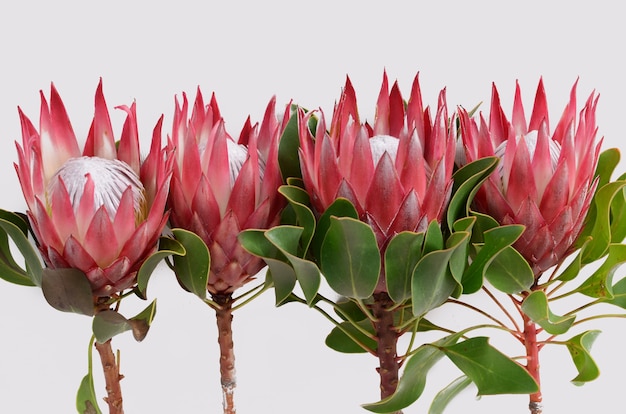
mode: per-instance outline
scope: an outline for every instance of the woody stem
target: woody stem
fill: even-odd
[[[119,372],[119,365],[111,346],[111,339],[103,343],[95,342],[95,347],[99,354],[102,364],[105,379],[105,383],[107,394],[105,400],[109,407],[109,414],[123,414],[123,402],[120,382],[123,377]]]
[[[372,306],[372,311],[375,318],[374,325],[376,337],[378,343],[377,352],[379,363],[377,370],[380,378],[381,399],[391,396],[396,390],[398,382],[399,372],[399,360],[397,356],[397,347],[398,333],[394,325],[393,314],[393,310],[390,310],[394,304],[386,292],[374,294],[374,303]],[[399,411],[394,414],[402,414]]]
[[[220,365],[221,383],[223,398],[223,406],[224,414],[235,414],[236,410],[234,402],[234,391],[236,387],[235,358],[233,346],[232,323],[233,316],[232,311],[233,301],[232,294],[215,294],[211,296],[219,306],[215,308],[216,314],[218,333],[218,342],[220,350]]]

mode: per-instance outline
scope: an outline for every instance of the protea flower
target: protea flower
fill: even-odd
[[[375,233],[379,247],[383,250],[392,236],[403,231],[424,231],[431,220],[440,220],[450,198],[455,154],[455,135],[449,124],[444,89],[440,93],[436,114],[433,121],[428,107],[423,107],[418,75],[414,80],[409,101],[405,106],[396,81],[389,93],[387,76],[385,72],[376,108],[376,113],[373,126],[360,122],[354,89],[348,77],[339,102],[335,105],[330,131],[326,133],[326,122],[322,112],[314,137],[309,130],[307,120],[313,113],[299,115],[300,155],[304,182],[316,213],[321,214],[339,197],[347,198],[355,206],[361,220],[369,224]]]
[[[100,81],[95,96],[95,115],[83,150],[81,151],[62,101],[55,87],[51,85],[50,106],[42,91],[39,132],[18,107],[22,130],[22,144],[16,143],[19,161],[15,166],[28,208],[28,216],[43,259],[49,268],[76,268],[85,273],[91,284],[94,296],[111,296],[134,285],[136,273],[143,262],[157,247],[157,241],[167,220],[165,209],[171,172],[165,160],[165,152],[160,147],[160,121],[155,129],[149,156],[142,162],[140,158],[135,105],[118,107],[128,113],[119,143],[115,142],[108,111]]]
[[[208,291],[213,294],[229,294],[249,281],[265,266],[263,260],[246,252],[238,241],[237,236],[243,230],[251,228],[269,228],[279,223],[279,215],[284,203],[277,190],[282,183],[278,162],[278,142],[289,118],[288,106],[281,120],[276,116],[275,97],[268,104],[262,124],[252,126],[248,117],[237,142],[227,132],[214,95],[209,104],[205,106],[202,95],[198,88],[191,118],[188,120],[188,101],[184,93],[182,108],[177,99],[171,144],[176,150],[174,170],[169,201],[172,226],[190,230],[202,238],[209,248],[211,259]]]
[[[537,277],[547,269],[555,265],[567,255],[573,243],[581,232],[584,220],[597,184],[594,175],[601,144],[595,142],[596,130],[595,114],[598,97],[592,92],[577,119],[576,108],[576,82],[571,90],[570,99],[554,132],[550,133],[547,104],[543,81],[540,79],[529,124],[527,124],[518,83],[516,87],[511,123],[507,119],[501,107],[497,88],[493,85],[489,125],[480,115],[480,128],[464,109],[460,111],[461,133],[467,162],[483,157],[495,155],[501,157],[499,169],[485,182],[475,197],[475,209],[490,215],[502,224],[522,224],[527,227],[514,246],[528,261]]]

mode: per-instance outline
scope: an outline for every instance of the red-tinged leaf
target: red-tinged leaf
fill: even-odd
[[[81,314],[91,316],[94,314],[94,304],[91,286],[85,274],[79,270],[70,268],[64,269],[51,269],[47,268],[42,270],[42,283],[41,287],[46,301],[54,308],[60,311]]]

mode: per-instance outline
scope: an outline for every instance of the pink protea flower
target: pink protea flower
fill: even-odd
[[[374,124],[360,123],[355,93],[349,78],[334,112],[329,132],[326,131],[325,117],[322,112],[314,137],[308,129],[308,119],[313,113],[299,113],[300,155],[304,183],[317,214],[322,214],[339,196],[350,200],[357,210],[360,219],[371,226],[382,252],[392,236],[403,231],[424,231],[432,220],[440,220],[450,198],[455,152],[455,135],[449,124],[444,89],[440,93],[434,122],[428,108],[423,107],[418,75],[414,80],[409,101],[405,106],[396,81],[389,93],[387,76],[385,72],[377,104]]]
[[[523,224],[527,228],[514,246],[527,260],[537,276],[563,259],[582,230],[584,220],[597,184],[594,175],[600,149],[600,142],[596,143],[595,138],[597,130],[595,116],[597,97],[592,92],[576,120],[576,82],[571,90],[570,99],[553,133],[550,133],[547,104],[543,81],[540,79],[529,124],[527,126],[518,83],[516,87],[511,123],[504,115],[497,90],[493,84],[489,125],[480,115],[480,128],[464,109],[460,111],[461,134],[467,162],[487,156],[500,156],[501,160],[499,168],[483,185],[474,199],[477,210],[490,215],[502,224]]]
[[[142,163],[140,156],[135,105],[118,107],[128,114],[117,146],[100,82],[95,95],[95,115],[83,150],[81,151],[62,101],[55,87],[51,85],[50,106],[42,91],[39,132],[18,107],[22,130],[22,144],[16,143],[19,161],[15,166],[28,208],[28,216],[44,261],[49,268],[75,268],[84,272],[90,282],[94,296],[111,296],[136,284],[136,273],[143,262],[157,247],[157,241],[167,220],[165,209],[172,163],[167,164],[164,151],[160,147],[160,120],[155,129],[149,156]]]
[[[208,291],[213,294],[229,294],[249,281],[265,266],[263,260],[248,253],[240,244],[236,236],[243,230],[253,228],[265,229],[278,224],[284,201],[277,191],[282,182],[278,161],[278,143],[289,118],[289,105],[281,118],[277,117],[275,97],[269,102],[261,125],[252,125],[248,117],[237,142],[227,132],[214,95],[209,104],[205,106],[202,95],[198,89],[191,116],[188,120],[188,101],[184,93],[182,108],[177,101],[170,145],[174,147],[176,152],[169,204],[171,208],[171,226],[189,230],[197,234],[208,246],[211,257]]]

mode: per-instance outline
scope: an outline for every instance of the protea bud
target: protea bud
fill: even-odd
[[[499,169],[492,174],[479,191],[474,200],[476,209],[491,216],[502,224],[522,224],[527,227],[514,246],[528,261],[537,277],[566,257],[581,230],[598,181],[593,179],[601,144],[595,142],[596,129],[595,114],[598,97],[592,92],[577,118],[576,109],[576,83],[572,88],[569,101],[553,133],[550,132],[546,97],[542,79],[540,79],[529,124],[526,123],[519,85],[516,89],[511,123],[507,119],[501,107],[497,88],[493,86],[489,125],[480,115],[480,127],[464,110],[460,111],[461,133],[465,156],[468,162],[487,156],[501,156]]]
[[[190,119],[188,119],[188,101],[184,93],[182,108],[176,100],[173,131],[170,144],[176,149],[173,177],[169,202],[171,209],[170,221],[173,226],[192,231],[202,238],[209,248],[211,258],[208,291],[213,294],[229,294],[249,281],[265,266],[263,260],[247,252],[240,244],[236,236],[243,230],[253,228],[269,228],[278,224],[284,201],[277,191],[282,182],[278,161],[278,143],[289,117],[288,106],[282,118],[277,117],[275,97],[268,104],[262,124],[253,126],[248,117],[237,142],[227,132],[214,95],[206,107],[199,89]]]
[[[144,162],[140,161],[135,105],[118,107],[127,113],[119,144],[115,142],[108,111],[100,82],[95,95],[95,115],[82,153],[62,101],[55,88],[51,85],[50,106],[41,92],[40,127],[38,131],[27,117],[19,110],[22,127],[22,144],[16,143],[19,161],[15,166],[28,208],[28,216],[45,263],[49,268],[77,268],[86,274],[95,296],[110,296],[134,285],[136,273],[143,262],[157,247],[157,241],[167,220],[165,209],[172,163],[166,161],[165,151],[160,148],[160,121],[155,129],[150,153]]]

